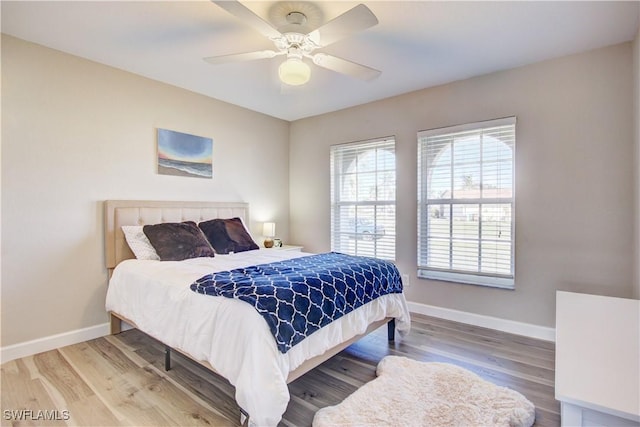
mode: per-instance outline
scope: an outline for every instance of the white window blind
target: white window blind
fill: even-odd
[[[514,181],[515,117],[419,132],[418,137],[418,277],[508,288],[514,288]]]
[[[332,250],[354,255],[368,256],[391,260],[395,259],[396,178],[395,139],[388,137],[380,139],[332,146],[330,153],[331,183],[331,244]]]

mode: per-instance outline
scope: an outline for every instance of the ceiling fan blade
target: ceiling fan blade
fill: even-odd
[[[317,53],[312,58],[314,63],[319,66],[327,69],[351,76],[362,80],[369,81],[378,77],[381,73],[381,71],[334,56],[322,53]]]
[[[371,10],[363,4],[360,4],[355,7],[342,14],[313,31],[309,33],[309,37],[320,46],[326,46],[360,31],[367,29],[378,24],[378,20]]]
[[[216,56],[208,57],[203,58],[203,60],[209,63],[214,65],[231,63],[238,62],[242,62],[254,60],[272,58],[279,54],[272,50],[264,50],[262,51],[258,51],[234,54]]]
[[[247,24],[251,26],[267,37],[272,38],[279,38],[283,35],[276,29],[237,0],[210,0],[214,3]]]

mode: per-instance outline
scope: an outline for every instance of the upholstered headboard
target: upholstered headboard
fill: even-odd
[[[249,207],[247,203],[239,202],[209,202],[195,201],[189,202],[169,201],[106,200],[105,204],[105,249],[106,267],[110,271],[119,263],[124,260],[134,258],[121,229],[122,225],[137,225],[154,224],[166,222],[200,221],[218,218],[225,218],[240,217],[249,227]]]

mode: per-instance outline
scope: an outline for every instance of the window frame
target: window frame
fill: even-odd
[[[330,145],[330,227],[331,251],[340,251],[358,256],[371,256],[395,262],[396,255],[397,235],[396,231],[397,221],[397,170],[396,139],[394,135],[359,141]],[[393,200],[385,199],[377,200],[377,192],[375,200],[347,200],[340,200],[341,178],[347,175],[344,160],[337,158],[342,155],[348,155],[349,151],[362,150],[363,154],[368,150],[384,149],[390,144],[393,148],[392,153],[394,157],[393,167],[394,183]],[[374,254],[358,252],[358,247],[362,245],[358,243],[358,234],[354,224],[354,232],[340,230],[341,221],[339,219],[340,211],[346,207],[354,207],[357,213],[358,208],[372,207],[374,212],[374,227],[378,227],[377,208],[393,206],[393,234],[388,234],[387,230],[384,235],[392,238],[392,243],[378,246],[374,236],[373,249]],[[339,243],[341,236],[354,234],[355,246],[355,251],[346,251]],[[385,248],[393,253],[392,257],[381,256],[379,252],[384,252]],[[377,164],[373,172],[389,172],[389,169],[379,168]],[[356,175],[369,173],[373,171],[356,172]],[[357,154],[353,161],[361,154]],[[358,216],[353,219],[357,222]],[[359,194],[358,189],[355,194]],[[340,169],[342,164],[343,170]]]
[[[418,180],[417,184],[418,196],[417,265],[417,276],[420,278],[508,289],[515,289],[515,250],[516,168],[516,124],[518,119],[514,116],[496,119],[421,131],[417,133],[418,163]],[[511,148],[511,197],[483,197],[473,198],[455,197],[455,192],[447,198],[435,199],[428,198],[430,166],[427,159],[423,158],[428,150],[428,138],[438,137],[459,134],[476,131],[480,133],[489,129],[503,126],[513,126],[513,138]],[[482,245],[482,205],[501,204],[511,204],[510,219],[510,274],[490,273],[480,271],[460,270],[449,268],[437,268],[428,265],[429,241],[428,233],[430,211],[429,207],[436,204],[450,206],[450,227],[448,237],[450,242],[454,242],[453,227],[453,205],[478,205],[480,218],[478,222],[478,245]],[[478,270],[482,269],[482,255],[479,249],[478,260]],[[482,175],[484,162],[480,154],[480,175]],[[453,252],[450,248],[450,268],[452,263]],[[453,173],[450,178],[453,182],[454,178]]]

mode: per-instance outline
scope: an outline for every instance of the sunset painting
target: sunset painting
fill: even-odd
[[[183,176],[205,178],[212,178],[213,174],[212,163],[212,155],[213,141],[212,139],[164,129],[158,129],[158,173],[165,175]]]

